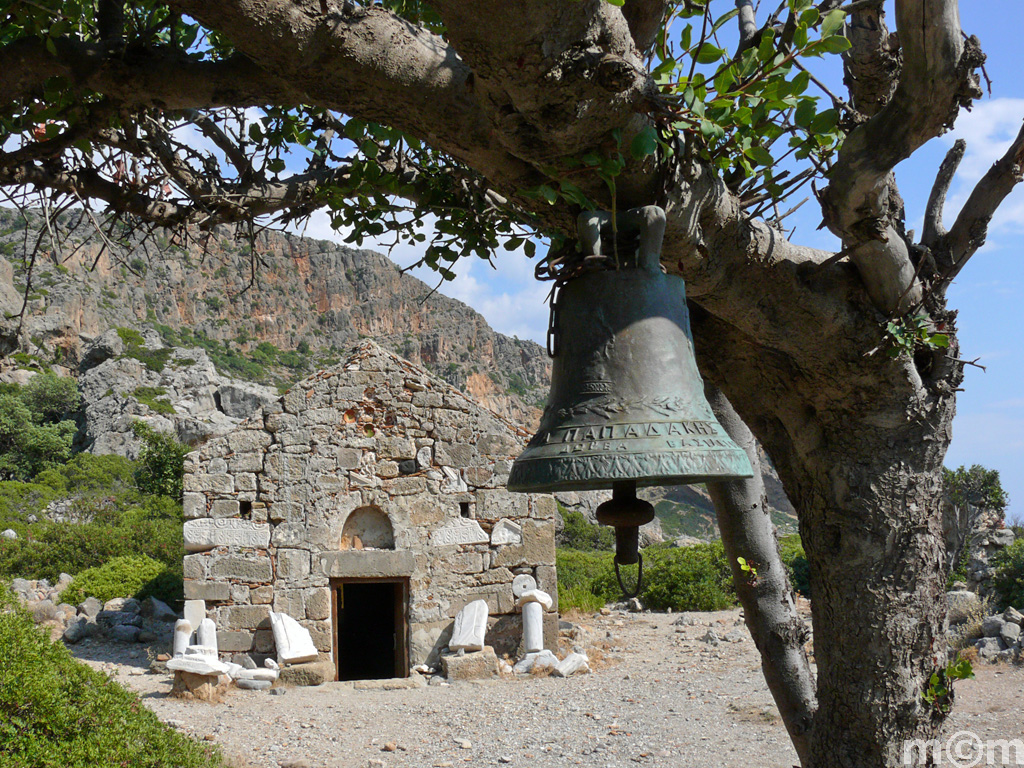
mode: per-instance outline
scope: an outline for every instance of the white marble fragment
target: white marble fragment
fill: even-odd
[[[299,624],[296,620],[284,613],[276,612],[271,612],[270,616],[273,633],[277,650],[278,661],[282,664],[291,664],[317,660],[318,652],[307,629]]]
[[[416,452],[416,463],[418,469],[428,469],[432,464],[432,448],[429,446],[423,446]]]
[[[489,538],[476,520],[458,517],[433,532],[430,537],[430,545],[437,546],[459,544],[484,544],[489,543]]]
[[[441,468],[444,478],[439,488],[442,493],[463,493],[468,491],[468,486],[457,470],[443,465]]]
[[[246,669],[242,668],[236,675],[232,675],[233,679],[264,680],[272,682],[276,681],[279,675],[279,671],[264,668],[250,669]]]
[[[447,648],[453,651],[478,651],[483,650],[488,617],[488,607],[485,600],[477,600],[469,603],[461,609],[455,617],[452,636]]]
[[[559,661],[555,655],[549,650],[541,650],[543,651],[529,653],[513,667],[513,671],[520,674],[531,672],[535,667],[540,668],[548,667],[553,668],[557,668]]]
[[[172,657],[179,657],[184,655],[191,642],[191,638],[193,631],[191,623],[186,619],[178,619],[174,626],[173,648]]]
[[[200,624],[206,617],[206,606],[204,600],[186,600],[184,606],[184,618],[191,626],[193,632],[197,631]]]
[[[531,602],[536,602],[541,604],[544,610],[550,610],[553,605],[553,601],[550,595],[544,591],[539,589],[533,589],[522,593],[517,600],[517,606],[523,607]]]
[[[553,675],[560,677],[568,677],[577,673],[590,673],[589,660],[586,654],[575,652],[566,656],[557,666]]]
[[[267,548],[270,541],[270,528],[268,524],[233,518],[200,518],[186,521],[183,527],[184,544],[186,551],[197,552],[209,550],[219,546],[238,547]]]
[[[264,666],[269,669],[278,670],[280,667],[276,661],[271,658],[267,658],[264,662]]]
[[[216,626],[213,620],[205,617],[200,623],[198,628],[197,635],[198,645],[207,650],[208,655],[211,655],[216,658],[218,649],[217,645],[216,630]]]
[[[533,576],[529,574],[519,574],[514,577],[512,584],[512,588],[513,596],[517,599],[527,592],[537,589],[537,583]]]
[[[167,668],[170,670],[190,672],[194,674],[214,676],[227,673],[227,668],[225,664],[215,659],[204,656],[198,656],[192,655],[173,658],[167,662]]]
[[[492,530],[490,542],[493,545],[498,545],[521,544],[523,540],[522,535],[522,528],[519,524],[507,519],[501,519]]]
[[[185,656],[205,656],[215,658],[217,658],[217,649],[215,647],[194,644],[189,646],[185,650]]]

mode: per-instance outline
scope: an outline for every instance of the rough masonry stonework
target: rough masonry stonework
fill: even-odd
[[[332,591],[344,579],[402,579],[408,582],[406,613],[410,665],[435,663],[450,638],[454,618],[463,607],[476,600],[485,600],[490,615],[487,642],[500,653],[514,653],[521,637],[521,617],[516,612],[513,580],[525,575],[551,596],[557,594],[554,545],[556,505],[550,495],[509,493],[505,488],[509,468],[530,435],[439,379],[370,342],[363,342],[340,364],[297,383],[277,401],[268,404],[228,434],[211,440],[186,458],[185,594],[203,599],[225,642],[222,655],[244,650],[257,655],[275,651],[269,612],[284,612],[306,627],[323,659],[335,659]],[[557,615],[554,611],[545,614],[545,644],[555,647]]]

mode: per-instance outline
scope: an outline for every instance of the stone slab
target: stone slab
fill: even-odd
[[[204,581],[186,580],[184,583],[184,590],[185,598],[189,600],[198,600],[214,602],[220,602],[227,601],[230,597],[230,585],[226,582],[212,582]]]
[[[320,661],[302,663],[281,667],[279,681],[284,684],[303,686],[316,686],[335,679],[335,669],[332,662]]]
[[[480,651],[469,653],[463,655],[451,654],[441,656],[442,673],[449,680],[465,680],[495,677],[499,675],[497,657],[492,647],[486,646]]]
[[[186,551],[193,552],[205,551],[222,546],[237,548],[241,547],[252,548],[267,548],[270,542],[270,528],[268,524],[233,518],[200,518],[185,521],[183,528],[184,544]]]
[[[202,655],[188,655],[180,657],[174,657],[167,662],[168,670],[188,672],[193,674],[214,676],[227,673],[229,667],[218,660]]]
[[[322,573],[329,577],[387,577],[410,576],[413,572],[416,564],[413,552],[407,550],[393,551],[350,551],[324,552],[319,558]]]
[[[433,532],[430,537],[430,545],[437,546],[467,544],[486,544],[491,540],[475,520],[460,517],[453,520]]]

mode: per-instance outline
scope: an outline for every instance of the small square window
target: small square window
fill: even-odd
[[[460,502],[459,506],[460,508],[460,513],[461,517],[466,518],[471,518],[470,507],[470,502]]]
[[[247,500],[243,500],[239,502],[239,510],[241,518],[246,520],[251,519],[252,513],[252,502]]]

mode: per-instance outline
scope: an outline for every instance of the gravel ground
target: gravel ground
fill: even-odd
[[[618,613],[576,619],[587,631],[595,672],[571,678],[522,677],[387,690],[360,690],[351,683],[331,683],[313,688],[289,688],[282,696],[232,689],[220,705],[169,699],[170,676],[144,674],[148,661],[138,648],[108,644],[76,647],[74,652],[89,663],[107,670],[138,693],[160,718],[191,734],[217,742],[237,765],[358,768],[452,768],[463,765],[503,765],[542,768],[579,765],[595,768],[638,764],[695,768],[791,768],[797,758],[763,680],[758,655],[737,611],[685,615],[693,624],[677,625],[680,615]],[[976,680],[959,683],[957,705],[945,731],[972,730],[984,739],[1021,737],[1018,705],[1024,690],[1024,672],[1018,668],[983,666]],[[726,640],[714,646],[702,640],[710,628]]]

